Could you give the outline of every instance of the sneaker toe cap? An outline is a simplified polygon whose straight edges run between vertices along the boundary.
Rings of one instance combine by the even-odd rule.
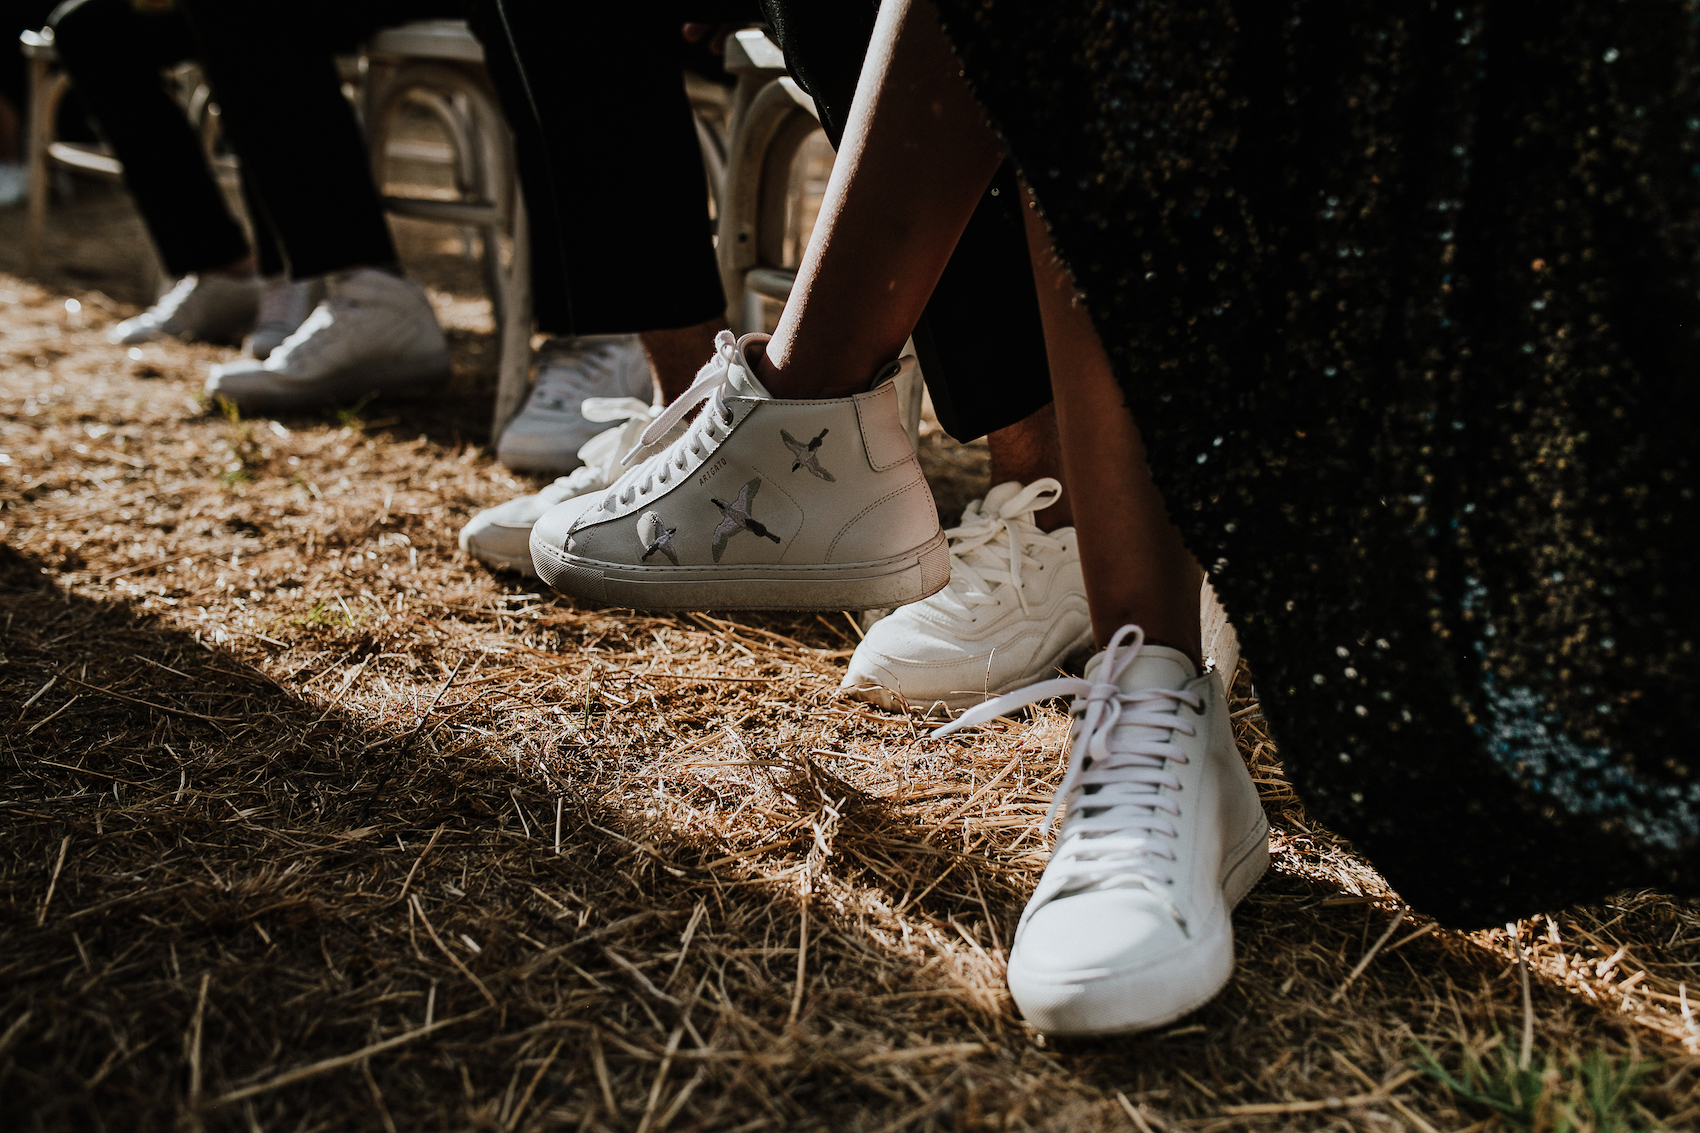
[[[571,471],[583,464],[577,452],[590,438],[607,426],[582,422],[583,428],[557,424],[546,429],[536,427],[522,418],[517,418],[504,429],[497,448],[497,458],[503,465],[518,471],[551,471],[558,474]]]
[[[521,519],[511,514],[505,514],[510,504],[480,512],[461,529],[459,540],[461,548],[480,560],[490,564],[518,569],[528,573],[532,570],[529,543],[534,516]]]
[[[539,547],[547,548],[558,556],[564,552],[571,529],[580,516],[598,504],[599,498],[594,492],[567,500],[553,506],[537,519],[531,530],[530,542],[534,555]]]
[[[873,625],[850,661],[842,686],[866,697],[875,686],[898,692],[912,705],[941,700],[952,702],[978,700],[988,687],[995,694],[1009,682],[1030,670],[1041,640],[1037,634],[1025,633],[1003,636],[996,640],[964,642],[901,611]]]
[[[267,370],[258,359],[245,358],[234,362],[211,366],[205,385],[205,392],[210,396],[216,397],[221,396],[239,401],[244,398],[277,392],[279,385],[277,376]]]
[[[1188,950],[1190,940],[1165,903],[1145,890],[1127,889],[1091,892],[1055,899],[1035,911],[1024,925],[1016,944],[1017,962],[1030,978],[1072,981],[1114,972],[1127,972],[1161,965]]]
[[[134,345],[153,340],[161,333],[158,325],[152,321],[137,317],[121,322],[110,331],[108,337],[111,342],[120,345]]]

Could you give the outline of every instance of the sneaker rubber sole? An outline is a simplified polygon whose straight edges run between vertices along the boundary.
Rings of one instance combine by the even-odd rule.
[[[494,569],[512,571],[528,577],[535,577],[536,573],[531,555],[527,553],[520,555],[512,555],[481,545],[475,545],[462,534],[459,543],[460,547],[475,559]]]
[[[999,686],[982,691],[953,692],[930,698],[920,694],[898,696],[901,690],[889,688],[868,678],[863,678],[864,682],[844,687],[845,695],[896,712],[905,704],[911,709],[922,708],[933,709],[940,706],[953,711],[963,710],[1053,676],[1071,660],[1089,653],[1093,647],[1093,636],[1089,627],[1081,636],[1070,642],[1062,649],[1046,656],[1030,671]]]
[[[1030,977],[1012,960],[1008,970],[1008,986],[1028,1023],[1049,1036],[1084,1037],[1132,1033],[1162,1026],[1186,1015],[1211,1001],[1231,979],[1234,959],[1231,913],[1264,874],[1269,864],[1267,817],[1260,816],[1259,824],[1228,855],[1221,886],[1228,913],[1185,953],[1135,972],[1096,974],[1082,978]]]
[[[208,389],[210,396],[229,400],[245,412],[266,412],[319,409],[331,405],[355,401],[367,395],[403,398],[425,397],[438,392],[451,378],[449,357],[445,354],[408,359],[398,359],[381,366],[371,365],[360,367],[356,376],[345,372],[310,381],[272,384],[245,389],[239,387]]]
[[[925,543],[899,556],[872,562],[815,565],[753,564],[737,567],[653,567],[617,565],[576,558],[559,547],[533,539],[531,546],[535,570],[545,583],[570,596],[606,605],[649,610],[746,610],[851,611],[908,604],[928,597],[948,584],[951,561],[946,538],[941,531]]]

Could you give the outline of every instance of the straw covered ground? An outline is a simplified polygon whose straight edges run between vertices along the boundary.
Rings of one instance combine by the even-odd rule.
[[[1698,1127],[1700,1028],[1687,1003],[1700,970],[1700,907],[1641,892],[1487,932],[1445,932],[1402,904],[1351,848],[1309,822],[1287,785],[1243,671],[1236,682],[1239,737],[1275,824],[1275,867],[1237,914],[1240,969],[1217,1001],[1162,1033],[1102,1042],[1045,1042],[1023,1026],[1002,984],[1004,949],[1048,847],[1038,823],[1060,771],[1065,718],[1056,706],[945,741],[927,741],[921,722],[845,702],[834,691],[856,632],[844,616],[666,616],[582,607],[468,561],[454,541],[466,517],[523,489],[482,450],[495,355],[487,308],[441,230],[408,233],[407,258],[451,328],[459,375],[450,396],[431,406],[377,404],[319,416],[235,421],[197,398],[206,365],[230,352],[206,345],[149,344],[136,359],[105,343],[105,329],[148,297],[134,266],[141,239],[121,197],[88,191],[57,215],[49,272],[32,281],[16,274],[18,213],[0,214],[0,429],[0,1124],[19,1130],[1083,1130],[1518,1129],[1418,1069],[1425,1046],[1457,1076],[1470,1050],[1489,1063],[1526,1042],[1558,1098],[1578,1059],[1645,1061],[1645,1085],[1583,1128]],[[980,458],[932,436],[928,458],[958,508]],[[1565,1129],[1553,1106],[1533,1127]]]

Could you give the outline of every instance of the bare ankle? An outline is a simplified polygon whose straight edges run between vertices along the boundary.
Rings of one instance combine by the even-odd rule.
[[[257,269],[257,258],[251,253],[224,266],[213,269],[211,273],[245,279],[255,276]]]

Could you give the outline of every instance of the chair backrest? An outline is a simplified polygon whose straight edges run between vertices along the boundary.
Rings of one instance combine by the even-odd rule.
[[[21,54],[28,58],[44,58],[52,61],[57,58],[54,40],[54,31],[50,28],[43,28],[38,30],[26,29],[19,36]]]
[[[444,60],[467,63],[484,63],[484,50],[464,20],[434,19],[415,21],[381,30],[372,37],[367,49],[373,54]]]

